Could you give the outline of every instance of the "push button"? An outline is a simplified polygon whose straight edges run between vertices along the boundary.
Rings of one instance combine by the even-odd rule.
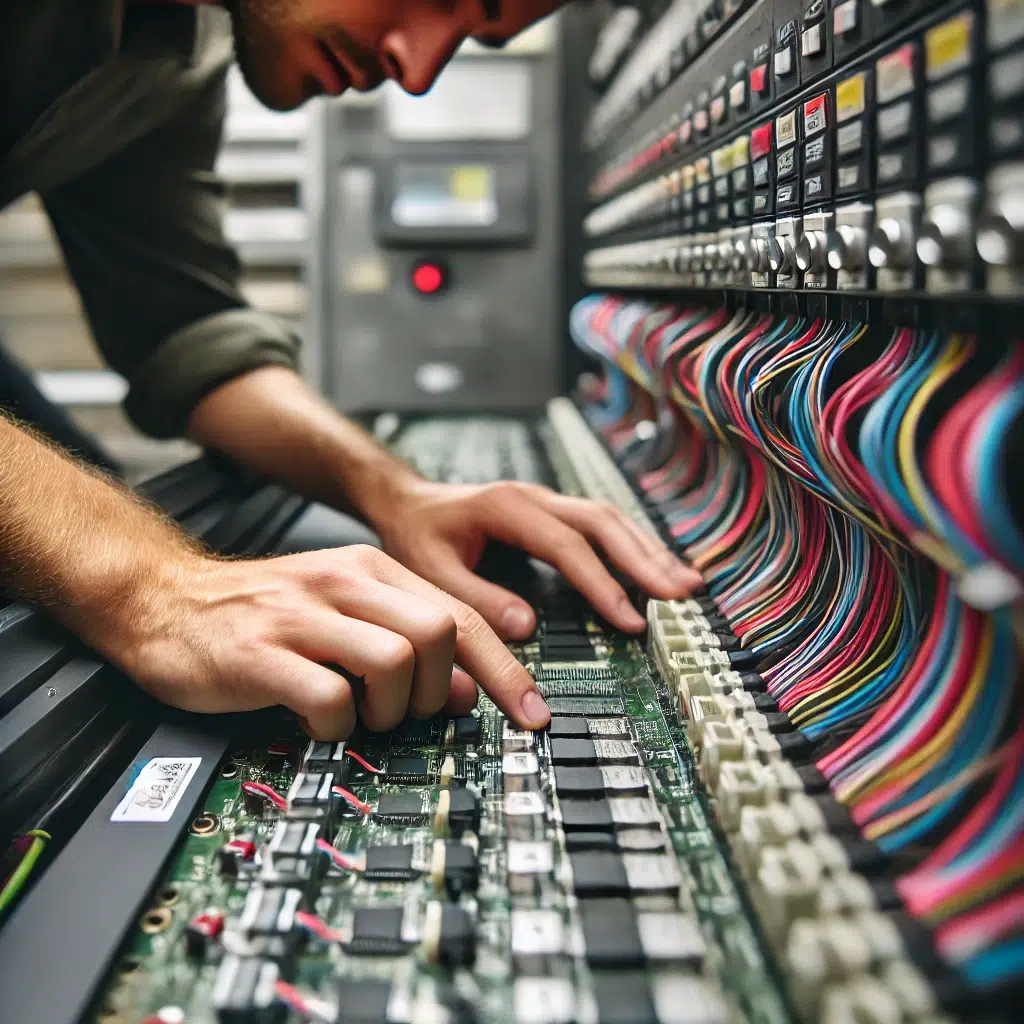
[[[767,64],[761,64],[750,69],[749,76],[749,80],[751,93],[757,96],[763,96],[767,94],[768,90],[768,68]]]
[[[805,102],[803,108],[804,134],[805,138],[824,131],[827,127],[827,94],[823,94]]]

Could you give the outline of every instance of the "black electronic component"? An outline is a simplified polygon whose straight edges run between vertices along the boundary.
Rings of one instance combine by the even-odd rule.
[[[642,768],[626,765],[614,765],[605,767],[564,767],[560,766],[555,768],[555,783],[558,793],[567,797],[596,796],[608,792],[624,793],[631,792],[646,792],[648,788],[647,774]]]
[[[212,992],[211,1001],[219,1024],[274,1024],[284,1019],[285,1009],[278,1001],[274,990],[279,974],[278,966],[272,961],[228,955],[220,964]]]
[[[478,887],[480,869],[476,849],[466,844],[448,841],[439,843],[435,848],[435,858],[441,862],[435,866],[441,869],[438,873],[445,888],[451,898],[456,899],[462,894],[475,892]]]
[[[617,847],[617,838],[613,832],[572,832],[565,835],[566,847],[569,851],[594,850],[614,851]]]
[[[425,954],[428,961],[451,967],[472,966],[476,957],[476,936],[473,918],[462,906],[447,902],[435,902],[428,905],[423,940]]]
[[[313,872],[313,863],[320,863],[315,857],[317,840],[320,834],[320,827],[316,822],[298,821],[280,821],[266,850],[260,880],[266,883],[289,883],[308,880]]]
[[[585,738],[552,738],[551,743],[551,761],[557,765],[589,765],[597,763],[598,758],[593,739]]]
[[[311,740],[307,746],[303,756],[302,767],[305,772],[333,772],[337,778],[342,774],[341,770],[345,747],[345,743],[333,743]]]
[[[222,933],[224,926],[224,916],[219,910],[211,909],[199,914],[190,921],[185,931],[186,945],[186,954],[191,960],[202,961],[206,959],[211,945]]]
[[[377,806],[373,814],[375,820],[387,822],[417,824],[423,822],[426,816],[424,811],[422,794],[417,791],[398,793],[383,793],[379,796]]]
[[[402,907],[369,907],[356,910],[353,919],[353,929],[351,941],[344,947],[348,955],[400,955],[406,951],[408,945],[402,939],[404,913]]]
[[[218,866],[221,874],[231,877],[237,877],[243,865],[252,868],[256,851],[256,845],[254,841],[248,838],[240,837],[230,841],[220,848],[217,853]]]
[[[479,742],[481,735],[481,725],[479,719],[471,715],[459,717],[454,720],[455,730],[455,738],[458,743],[475,744]]]
[[[574,890],[579,897],[624,896],[628,893],[629,889],[625,866],[621,857],[617,854],[601,851],[591,852],[570,853],[570,862],[572,869]]]
[[[624,898],[586,900],[581,902],[580,911],[587,963],[595,967],[610,967],[619,968],[639,966],[644,962],[644,952],[637,924],[637,915],[631,903]]]
[[[427,743],[431,739],[434,719],[406,719],[401,723],[396,731],[398,736],[404,741],[411,744]]]
[[[353,979],[343,981],[339,989],[338,998],[339,1011],[335,1024],[382,1024],[390,1019],[388,1015],[388,1007],[391,999],[392,985],[390,981],[379,979]]]
[[[588,721],[584,718],[566,717],[558,716],[551,719],[548,730],[549,734],[552,738],[588,738],[590,734]]]
[[[428,772],[429,762],[426,757],[417,756],[397,756],[388,758],[387,767],[387,775],[389,779],[398,778],[415,781],[426,781],[430,778]]]
[[[238,930],[249,936],[291,936],[295,920],[295,914],[303,897],[299,889],[291,888],[271,888],[261,885],[256,885],[249,889],[241,915],[238,920]]]
[[[559,801],[565,832],[586,831],[611,831],[614,827],[610,805],[607,799],[585,800],[575,800],[568,799]]]
[[[646,974],[630,971],[615,971],[610,973],[596,973],[593,977],[593,997],[598,1010],[598,1024],[659,1024]]]
[[[301,772],[296,775],[288,794],[289,814],[294,817],[325,816],[330,809],[334,779],[333,774],[328,772]]]
[[[448,809],[447,816],[449,833],[455,838],[459,838],[467,831],[477,832],[479,830],[482,810],[479,797],[473,790],[462,787],[451,787],[441,792],[448,794]]]
[[[421,873],[412,866],[415,847],[411,845],[379,845],[369,847],[366,852],[365,865],[362,877],[369,881],[406,881],[414,879]]]

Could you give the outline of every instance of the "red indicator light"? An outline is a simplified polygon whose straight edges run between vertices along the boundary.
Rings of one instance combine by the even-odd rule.
[[[441,267],[434,263],[425,262],[417,265],[414,269],[412,275],[412,285],[420,293],[426,295],[436,294],[445,285],[445,276]]]

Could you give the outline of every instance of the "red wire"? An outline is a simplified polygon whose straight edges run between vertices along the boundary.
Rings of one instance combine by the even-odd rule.
[[[368,804],[360,799],[348,790],[339,786],[334,786],[331,791],[345,799],[351,805],[365,814],[370,814],[373,808]]]
[[[246,792],[262,796],[272,802],[279,810],[286,811],[288,807],[287,801],[269,785],[251,781],[242,782],[241,788]]]
[[[383,774],[383,770],[374,766],[358,753],[348,748],[345,749],[345,754],[351,757],[369,771],[376,774]]]

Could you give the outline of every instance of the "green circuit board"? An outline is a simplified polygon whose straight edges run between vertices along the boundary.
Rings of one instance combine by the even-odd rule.
[[[634,913],[675,913],[693,922],[702,949],[617,965],[615,951],[593,956],[595,924],[580,921],[598,905],[580,898],[574,887],[575,848],[568,842],[550,736],[539,734],[529,747],[536,760],[536,779],[507,775],[509,750],[524,743],[489,700],[482,698],[467,742],[443,719],[407,724],[391,735],[355,735],[348,747],[384,774],[377,775],[346,754],[335,764],[336,782],[373,808],[384,794],[417,795],[422,812],[413,820],[381,820],[334,797],[315,830],[353,864],[363,863],[371,847],[401,847],[412,863],[401,879],[370,877],[371,872],[338,868],[319,851],[308,857],[300,880],[277,882],[265,870],[277,863],[268,851],[287,814],[243,796],[243,782],[263,783],[286,795],[303,763],[306,742],[297,735],[282,737],[264,748],[233,750],[155,892],[96,1009],[101,1024],[237,1021],[368,1020],[476,1020],[496,1023],[560,1019],[558,1000],[532,1016],[525,999],[550,997],[549,981],[572,993],[572,1020],[605,1020],[609,992],[646,988],[661,1021],[667,996],[681,977],[702,987],[678,991],[710,1000],[704,1020],[782,1022],[790,1016],[699,786],[684,732],[668,708],[667,692],[637,642],[603,634],[589,621],[586,634],[601,658],[589,666],[542,661],[536,645],[515,652],[533,668],[557,718],[628,721],[628,742],[658,810],[658,821],[643,830],[626,830],[637,856],[664,858],[679,866],[678,879],[627,894]],[[279,1003],[234,1015],[217,1006],[225,961],[236,955],[255,963],[273,963],[276,974],[316,1001],[302,1013]],[[436,812],[443,793],[455,786],[479,795],[479,825],[460,836],[473,850],[478,879],[473,890],[454,897],[437,871],[435,844],[455,841]],[[299,892],[299,906],[332,930],[326,939],[290,923],[285,933],[255,938],[238,927],[255,888],[267,894],[282,886]],[[472,929],[472,952],[438,956],[434,903],[464,908]],[[549,951],[547,934],[532,951],[513,935],[517,912],[552,913],[560,923],[558,950]],[[367,943],[352,931],[359,912],[379,909],[401,922],[401,933]],[[346,999],[365,996],[370,982],[388,991],[387,1012],[378,1018],[345,1015]],[[523,875],[514,843],[524,840],[551,850],[550,871]],[[545,810],[534,819],[508,813],[514,792],[538,792]],[[224,847],[237,840],[251,856],[226,872]],[[212,937],[196,936],[195,921],[223,921],[223,930]]]

